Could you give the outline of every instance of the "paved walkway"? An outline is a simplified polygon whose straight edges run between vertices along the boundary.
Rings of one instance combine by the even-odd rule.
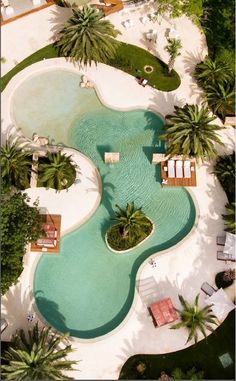
[[[221,216],[226,202],[226,197],[217,180],[212,174],[212,165],[204,164],[198,168],[198,187],[191,189],[191,194],[196,204],[198,217],[194,228],[186,238],[173,248],[154,256],[157,266],[153,267],[146,261],[139,270],[136,279],[154,278],[158,285],[158,298],[170,296],[175,306],[179,307],[178,294],[182,294],[188,301],[193,301],[203,281],[213,284],[215,274],[227,266],[216,260],[216,235],[222,233],[224,226]],[[106,336],[96,340],[87,341],[70,338],[75,351],[70,355],[70,359],[79,359],[78,370],[70,375],[77,379],[117,379],[122,365],[128,358],[136,353],[167,353],[184,348],[187,335],[184,329],[173,331],[166,326],[155,329],[138,293],[136,292],[132,308],[126,318],[119,327]],[[207,52],[204,37],[199,31],[185,16],[175,21],[176,27],[183,43],[182,55],[177,58],[175,68],[180,73],[182,84],[175,92],[163,93],[148,87],[143,88],[130,76],[105,65],[92,66],[86,70],[70,67],[74,70],[85,73],[95,82],[98,95],[105,104],[117,109],[148,108],[163,115],[172,112],[174,104],[195,103],[200,101],[200,93],[191,77],[193,67]],[[8,24],[2,27],[2,56],[7,57],[7,63],[3,65],[3,74],[14,66],[14,59],[19,61],[50,42],[55,30],[55,19],[62,19],[56,7],[50,7],[42,11]],[[25,267],[19,282],[2,298],[3,312],[9,322],[9,328],[4,332],[2,339],[7,338],[17,328],[33,324],[27,322],[26,315],[28,311],[34,311],[32,292],[33,273],[40,254],[28,254],[24,258]],[[164,61],[168,60],[164,47],[166,43],[165,36],[166,28],[170,27],[168,20],[162,19],[161,23],[142,25],[139,19],[143,14],[130,10],[128,15],[123,12],[110,16],[111,20],[123,33],[120,39],[147,48],[142,33],[150,29],[158,29],[158,43],[154,49]],[[234,146],[234,129],[228,128],[221,132],[222,140],[226,142],[225,152],[231,152]],[[4,127],[8,126],[10,96],[5,96],[16,79],[16,77],[3,94],[3,110]],[[63,216],[67,213],[68,203],[64,206],[58,198],[58,209],[55,200],[55,211],[59,210]],[[121,22],[132,17],[135,27],[127,30],[123,28]],[[64,59],[50,60],[50,65],[67,65]],[[44,206],[50,207],[51,195],[43,200]],[[200,294],[200,304],[204,305],[204,296]],[[70,229],[68,217],[68,223],[63,229]],[[49,65],[46,62],[37,65]],[[47,193],[43,191],[40,196]],[[224,152],[220,147],[219,152]]]

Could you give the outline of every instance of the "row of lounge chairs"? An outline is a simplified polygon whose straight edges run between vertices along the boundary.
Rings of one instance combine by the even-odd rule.
[[[193,165],[192,167],[191,165],[191,161],[189,160],[184,160],[186,161],[180,160],[168,160],[167,164],[167,168],[165,165],[164,170],[164,171],[168,173],[168,177],[171,178],[191,178],[191,172],[195,170]]]

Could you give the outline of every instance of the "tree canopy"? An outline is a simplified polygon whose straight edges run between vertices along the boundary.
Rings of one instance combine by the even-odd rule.
[[[30,242],[36,241],[42,232],[41,228],[42,220],[37,207],[37,202],[35,202],[31,208],[28,204],[29,199],[26,194],[16,193],[12,194],[6,193],[1,194],[2,199],[0,224],[1,236],[1,268],[2,272],[1,283],[1,293],[3,294],[8,290],[10,286],[16,283],[19,276],[23,270],[22,259],[25,253],[26,245]]]

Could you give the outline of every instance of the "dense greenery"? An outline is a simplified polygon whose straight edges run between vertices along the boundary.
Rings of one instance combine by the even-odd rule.
[[[233,154],[218,157],[216,163],[214,167],[214,172],[213,172],[217,177],[221,185],[226,193],[229,202],[233,202],[235,199],[235,177],[236,173],[235,162],[236,158],[235,157],[235,152],[231,153]]]
[[[201,160],[214,158],[217,153],[215,143],[223,145],[219,137],[215,132],[221,129],[221,127],[211,123],[215,118],[214,116],[210,116],[209,111],[206,107],[199,108],[198,105],[189,105],[187,104],[183,107],[175,106],[175,113],[166,116],[166,133],[160,137],[168,142],[168,147],[165,153],[171,156],[178,155],[192,156]]]
[[[215,279],[215,283],[218,288],[226,288],[232,285],[235,279],[235,269],[227,269],[227,270],[217,273]]]
[[[225,84],[218,83],[215,85],[209,85],[204,89],[205,95],[206,100],[209,106],[213,113],[219,117],[224,123],[226,115],[234,115],[235,109],[235,88],[234,83],[228,82]]]
[[[59,191],[65,189],[69,188],[74,182],[76,177],[76,164],[72,161],[71,156],[67,156],[59,151],[55,153],[47,153],[47,156],[39,161],[38,170],[38,181],[37,186],[43,186],[47,188],[53,188]]]
[[[235,49],[235,14],[234,10],[235,6],[235,0],[203,0],[203,16],[201,22],[204,28],[207,40],[209,51],[210,57],[213,59],[221,59],[226,57],[225,53],[229,52],[233,53]],[[231,57],[232,67],[235,63],[233,56],[228,55]]]
[[[108,64],[126,72],[136,77],[137,75],[148,79],[148,84],[153,87],[163,91],[172,91],[179,87],[180,83],[180,77],[173,69],[169,76],[167,65],[149,52],[136,46],[124,43],[120,43],[114,59],[109,61]],[[32,64],[42,60],[45,58],[48,59],[57,57],[56,49],[52,45],[48,45],[28,57],[16,66],[1,78],[1,90],[2,92],[10,80],[20,71]],[[145,73],[144,68],[145,65],[150,65],[154,68],[153,72],[149,74]]]
[[[60,344],[64,344],[65,338],[68,335],[60,336],[52,332],[50,327],[40,329],[37,322],[30,331],[29,329],[27,336],[21,328],[15,335],[14,334],[10,347],[3,353],[2,358],[4,360],[5,364],[1,366],[1,374],[4,380],[64,380],[71,379],[63,374],[63,371],[73,370],[72,365],[76,364],[76,361],[69,361],[65,359],[67,355],[72,352],[71,345],[67,345],[62,348]]]
[[[199,85],[200,86],[204,89],[206,89],[208,85],[213,86],[215,86],[220,83],[221,84],[227,84],[227,83],[232,81],[233,79],[233,72],[229,64],[229,63],[222,61],[217,60],[213,60],[208,57],[206,57],[204,61],[197,64],[195,68],[195,72],[194,75]]]
[[[170,57],[168,64],[168,68],[169,72],[171,72],[174,66],[175,61],[176,57],[180,55],[180,50],[182,47],[181,41],[179,39],[169,38],[167,40],[168,42],[167,47],[166,45],[165,50],[169,53]]]
[[[196,345],[198,338],[198,330],[203,334],[205,338],[207,337],[206,330],[215,331],[211,325],[213,324],[217,325],[216,318],[212,312],[211,307],[207,305],[201,309],[198,307],[199,293],[195,299],[194,305],[190,305],[180,294],[179,299],[183,308],[181,311],[177,310],[179,312],[181,321],[171,326],[171,329],[178,329],[184,327],[189,331],[189,335],[186,344],[193,339]]]
[[[184,14],[185,14],[191,17],[191,15],[194,19],[198,19],[201,16],[203,12],[202,5],[202,0],[188,0],[184,1],[178,0],[156,0],[156,4],[157,10],[159,14],[163,14],[168,13],[172,18],[179,17]]]
[[[226,214],[223,214],[223,219],[226,227],[225,230],[233,234],[236,234],[236,226],[235,211],[236,203],[234,202],[230,203],[227,203],[225,207],[226,209]]]
[[[94,8],[85,5],[82,9],[72,9],[73,15],[68,19],[63,28],[59,33],[59,39],[56,41],[55,46],[58,50],[60,56],[66,57],[73,61],[86,65],[91,65],[93,61],[97,64],[99,62],[106,63],[109,59],[114,58],[116,50],[120,42],[114,39],[120,32],[116,30],[109,20],[104,19],[104,13]]]
[[[2,187],[5,189],[9,189],[13,187],[20,190],[25,189],[29,187],[30,176],[31,172],[31,152],[26,148],[20,148],[20,142],[16,138],[14,142],[10,137],[6,142],[5,145],[1,146],[0,153],[0,162],[2,181]]]
[[[3,295],[8,290],[10,286],[16,283],[19,276],[23,270],[22,259],[25,252],[26,245],[30,242],[36,241],[39,237],[41,233],[41,224],[42,222],[36,202],[32,208],[26,202],[30,200],[25,194],[17,193],[13,194],[5,193],[2,195],[1,216],[0,220],[1,242],[1,291]]]
[[[107,241],[111,248],[118,251],[126,250],[135,246],[146,238],[151,233],[153,226],[151,222],[145,215],[140,208],[135,208],[133,201],[132,203],[127,203],[126,209],[121,209],[117,204],[116,206],[118,210],[116,213],[115,211],[116,217],[111,219],[118,222],[116,225],[112,225],[109,229],[107,233]]]

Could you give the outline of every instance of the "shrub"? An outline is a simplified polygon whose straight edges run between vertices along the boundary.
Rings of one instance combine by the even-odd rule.
[[[223,288],[223,289],[228,287],[232,285],[235,279],[235,270],[230,269],[228,270],[217,273],[215,279],[215,283],[218,288]]]

